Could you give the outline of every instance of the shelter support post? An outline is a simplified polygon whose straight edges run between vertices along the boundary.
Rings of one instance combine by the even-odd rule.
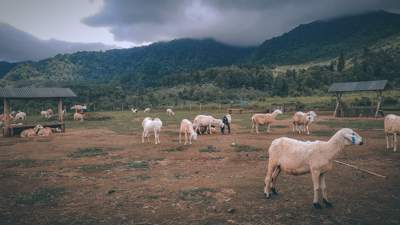
[[[59,119],[58,117],[60,124],[61,122],[61,128],[64,133],[65,131],[64,118],[63,107],[63,103],[62,98],[59,98],[58,103],[58,115]]]
[[[343,113],[343,109],[342,111],[341,107],[342,109],[341,102],[342,93],[338,92],[336,94],[336,105],[335,110],[333,115],[334,117],[338,117],[338,111],[340,110],[342,117],[343,115],[342,116]]]
[[[3,135],[4,137],[8,137],[9,135],[10,116],[9,118],[10,111],[9,108],[9,103],[7,98],[3,98],[3,116],[4,120]]]
[[[378,117],[378,116],[380,109],[383,97],[382,92],[383,91],[377,91],[377,97],[378,99],[377,106],[375,114],[375,118]]]

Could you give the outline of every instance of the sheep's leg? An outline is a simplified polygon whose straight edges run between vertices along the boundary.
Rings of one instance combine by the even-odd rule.
[[[278,177],[281,171],[280,167],[279,166],[277,167],[276,168],[272,175],[271,190],[272,193],[276,195],[278,194],[276,188],[277,177]]]
[[[145,131],[143,131],[142,136],[142,143],[144,143],[145,133]]]
[[[188,140],[187,133],[185,130],[185,141],[184,145],[188,144],[187,143],[187,138]]]
[[[389,149],[390,148],[389,143],[389,134],[387,133],[385,134],[386,140],[386,145],[387,143],[386,148],[387,149]]]
[[[397,133],[395,133],[393,134],[393,138],[394,152],[398,151],[397,150]]]
[[[254,132],[255,125],[253,121],[252,122],[251,132]]]
[[[257,122],[255,125],[256,134],[259,134],[258,126],[259,127],[258,123]]]
[[[312,170],[311,171],[312,178],[314,190],[314,195],[313,204],[314,208],[319,209],[321,208],[321,206],[319,202],[319,198],[320,184],[320,171]]]
[[[181,134],[182,132],[180,130],[179,135],[179,142],[181,145]]]
[[[270,124],[268,122],[267,127],[267,133],[271,132],[270,131]]]
[[[323,201],[323,202],[327,208],[331,208],[333,205],[328,200],[326,187],[325,178],[325,174],[321,174],[320,179],[320,186],[322,191]]]
[[[265,179],[264,193],[266,197],[266,198],[270,198],[270,190],[271,180],[272,174],[276,168],[277,167],[271,164],[273,163],[269,162],[268,164],[268,168],[267,173]]]
[[[305,126],[307,133],[307,135],[310,135],[309,128],[309,126],[307,125]]]

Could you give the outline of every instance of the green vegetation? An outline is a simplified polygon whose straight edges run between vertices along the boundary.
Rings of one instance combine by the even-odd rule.
[[[128,165],[129,168],[140,169],[148,169],[149,167],[149,163],[146,161],[131,161],[133,162],[129,162]]]
[[[191,189],[180,191],[179,194],[180,199],[184,200],[185,201],[189,201],[198,203],[202,202],[203,203],[210,203],[215,201],[216,199],[211,196],[210,197],[210,193],[214,193],[215,191],[214,189],[210,188],[193,188],[195,189]]]
[[[189,148],[188,147],[184,145],[179,145],[181,146],[166,148],[168,149],[164,149],[161,151],[172,152],[180,152],[185,150]]]
[[[86,148],[78,149],[77,151],[70,154],[68,156],[72,158],[90,157],[99,156],[103,156],[109,154],[102,149],[103,148],[93,147],[88,147],[90,148]]]
[[[210,145],[205,148],[201,148],[200,147],[199,152],[206,152],[210,153],[215,152],[220,152],[221,150],[216,148],[215,146]]]
[[[261,151],[262,149],[257,147],[246,145],[233,145],[233,146],[235,149],[235,151],[240,152],[250,152]]]
[[[46,204],[50,203],[54,201],[58,198],[65,194],[66,190],[62,187],[43,187],[45,188],[40,188],[30,193],[22,194],[18,195],[16,199],[16,203],[19,204],[31,205],[38,204]]]
[[[9,160],[5,160],[1,161],[1,164],[6,166],[7,168],[16,167],[21,167],[28,168],[37,166],[40,163],[36,160],[26,158],[24,159],[19,159]]]
[[[108,170],[109,170],[115,166],[112,164],[97,164],[95,165],[84,165],[80,166],[80,170],[83,172],[93,173],[98,172],[102,172]]]
[[[374,120],[370,119],[362,120],[342,119],[337,119],[333,120],[328,120],[317,122],[319,124],[328,126],[332,128],[340,128],[345,127],[355,129],[383,129],[383,121],[381,120]]]

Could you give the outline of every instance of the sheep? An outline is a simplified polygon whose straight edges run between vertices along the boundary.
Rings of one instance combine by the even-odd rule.
[[[184,133],[185,135],[185,140],[184,145],[188,144],[187,143],[188,136],[189,134],[189,144],[192,144],[191,139],[196,140],[197,138],[197,134],[194,130],[192,122],[186,119],[183,119],[181,122],[179,136],[179,143],[181,143],[181,134]]]
[[[17,112],[14,118],[14,121],[19,120],[25,120],[26,118],[26,113],[24,112],[19,111],[18,114]]]
[[[145,108],[144,113],[148,113],[152,110],[150,108]]]
[[[72,105],[71,110],[75,110],[76,114],[78,112],[83,113],[85,109],[86,110],[87,110],[87,106],[85,105],[77,105],[77,104],[73,106]]]
[[[306,113],[300,111],[295,113],[292,119],[293,130],[293,134],[295,133],[295,129],[299,134],[306,131],[307,131],[307,135],[310,135],[309,128],[310,125],[314,122],[317,115],[314,111],[310,111]]]
[[[200,129],[200,127],[204,126],[208,127],[207,128],[208,133],[211,133],[211,127],[212,125],[217,126],[219,126],[222,130],[224,126],[224,123],[219,119],[215,119],[214,117],[207,115],[197,115],[194,120],[193,125],[197,133],[199,133]]]
[[[349,145],[362,145],[363,143],[362,137],[349,128],[343,128],[338,131],[327,141],[322,141],[306,142],[284,137],[273,140],[269,148],[269,160],[267,168],[268,168],[265,180],[264,193],[267,198],[270,198],[270,191],[275,194],[277,194],[275,186],[277,178],[281,170],[292,175],[299,175],[311,173],[314,189],[314,193],[313,206],[316,208],[321,208],[319,201],[319,191],[322,190],[323,201],[326,207],[332,207],[332,204],[328,201],[325,180],[325,174],[332,169],[332,162],[336,155]]]
[[[162,121],[158,118],[155,118],[153,119],[149,117],[147,117],[143,120],[142,125],[143,129],[142,138],[142,143],[144,143],[144,139],[146,136],[149,143],[149,132],[153,130],[154,132],[155,140],[155,144],[159,144],[160,142],[159,136],[161,129],[162,125]]]
[[[50,119],[52,116],[54,114],[52,109],[51,108],[47,108],[49,109],[45,111],[41,111],[41,116],[47,119]]]
[[[166,111],[168,116],[175,116],[175,113],[171,110],[173,109],[168,108]]]
[[[229,128],[228,129],[228,133],[230,134],[231,133],[230,126],[230,125],[232,121],[231,115],[229,114],[228,114],[224,116],[222,120],[225,126],[221,129],[222,133],[224,134],[225,127]]]
[[[396,153],[397,149],[397,135],[400,134],[400,116],[399,116],[392,114],[388,114],[384,119],[384,128],[386,140],[386,149],[388,149],[393,146],[393,149]],[[389,140],[389,135],[393,135],[393,137],[392,141]],[[391,147],[390,142],[392,142],[392,146]]]
[[[131,110],[133,113],[137,113],[138,111],[138,109],[131,108]]]
[[[82,114],[78,112],[77,112],[75,113],[74,114],[74,120],[80,120],[82,123],[84,120],[84,114]]]
[[[26,129],[24,130],[20,133],[20,137],[24,138],[27,137],[32,137],[37,135],[37,134],[43,127],[43,126],[39,124],[37,125],[33,128]]]
[[[261,114],[254,114],[251,118],[252,123],[252,127],[251,131],[253,132],[254,127],[257,134],[259,133],[258,129],[259,125],[263,125],[266,124],[267,126],[267,132],[270,132],[270,126],[271,124],[275,119],[277,115],[282,114],[282,111],[278,109],[277,109],[271,113]]]
[[[45,127],[41,126],[37,132],[37,135],[40,136],[49,136],[53,134],[51,133],[53,133],[51,128],[47,127]]]

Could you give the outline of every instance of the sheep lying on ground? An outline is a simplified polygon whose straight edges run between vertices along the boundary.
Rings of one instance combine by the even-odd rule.
[[[84,120],[84,114],[82,114],[77,112],[75,113],[74,114],[74,120],[80,120],[82,123]]]
[[[37,135],[41,128],[42,130],[43,126],[39,124],[37,125],[33,128],[26,129],[24,130],[20,133],[20,137],[24,137],[22,138],[28,137],[32,137]]]
[[[47,127],[44,127],[40,125],[38,125],[35,127],[37,130],[37,132],[36,132],[38,136],[49,136],[53,134],[51,133],[53,133],[51,128]]]
[[[175,116],[175,114],[172,109],[168,108],[166,111],[168,116]]]
[[[293,134],[295,133],[295,129],[299,134],[306,131],[308,136],[310,134],[309,130],[309,126],[315,121],[317,115],[314,111],[310,111],[306,113],[302,112],[296,112],[293,117],[292,120],[293,130]]]
[[[397,151],[397,135],[400,134],[400,116],[394,115],[395,114],[390,114],[386,116],[384,120],[384,128],[386,139],[386,148],[388,149],[392,147],[393,147],[394,151]],[[394,138],[389,138],[390,135],[394,136],[392,137]],[[392,141],[389,140],[391,139]]]
[[[144,111],[144,113],[148,113],[152,110],[150,108],[146,108]]]
[[[229,114],[228,114],[224,116],[222,120],[224,124],[224,126],[221,130],[221,131],[224,135],[225,127],[229,128],[228,129],[228,133],[230,134],[231,132],[230,125],[232,121],[231,115]]]
[[[195,117],[193,124],[194,128],[197,133],[201,133],[200,130],[201,127],[207,127],[207,133],[211,133],[211,126],[219,127],[221,130],[224,126],[224,123],[219,119],[215,119],[214,117],[207,115],[199,115]]]
[[[277,109],[271,113],[261,114],[255,114],[251,117],[252,125],[252,133],[253,131],[254,127],[257,134],[259,133],[258,129],[259,125],[267,125],[267,132],[270,132],[270,125],[274,122],[277,115],[282,114],[282,111],[278,109]]]
[[[268,199],[270,196],[270,191],[276,195],[276,181],[278,176],[281,171],[294,175],[299,175],[311,173],[314,189],[314,195],[313,204],[315,208],[321,208],[319,201],[319,191],[322,190],[323,201],[327,208],[333,206],[328,200],[325,181],[325,174],[332,169],[332,162],[336,155],[342,151],[346,145],[362,145],[363,143],[362,138],[352,130],[348,128],[342,128],[333,135],[329,141],[323,141],[305,142],[285,137],[282,137],[274,140],[269,147],[269,157],[268,170],[265,179],[264,193]]]
[[[138,111],[138,109],[131,108],[131,110],[133,113],[137,113]]]
[[[150,117],[147,117],[143,120],[142,125],[143,129],[142,138],[142,143],[144,143],[144,139],[146,136],[149,143],[149,136],[150,136],[149,132],[154,131],[155,140],[155,144],[159,144],[160,142],[159,136],[161,129],[162,125],[162,121],[158,118],[151,119]]]
[[[187,143],[188,138],[189,140],[189,144],[192,144],[191,139],[196,140],[197,138],[197,134],[194,130],[192,122],[186,119],[183,119],[181,122],[180,126],[179,139],[179,143],[181,143],[181,135],[183,132],[185,136],[185,140],[184,145],[188,144]]]
[[[18,114],[17,112],[14,118],[14,121],[19,120],[25,120],[26,118],[26,113],[24,112],[19,111]]]

